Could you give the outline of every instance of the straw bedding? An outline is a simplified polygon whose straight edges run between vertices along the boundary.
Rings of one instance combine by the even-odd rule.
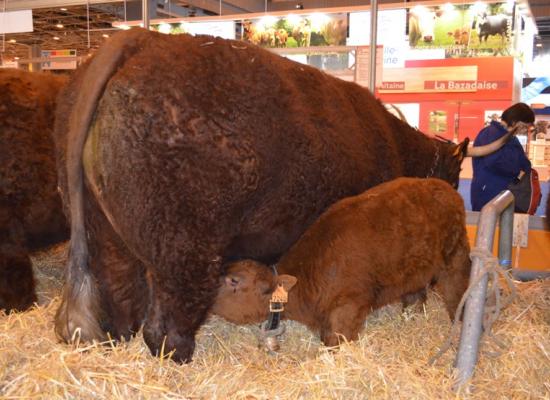
[[[428,366],[427,361],[443,343],[450,328],[450,322],[440,300],[432,295],[422,310],[402,310],[398,305],[386,307],[369,316],[360,341],[343,345],[337,352],[330,352],[305,328],[298,323],[288,322],[282,350],[276,355],[271,355],[258,348],[257,326],[235,326],[217,318],[210,318],[199,333],[193,362],[187,365],[179,365],[166,358],[160,359],[151,356],[141,337],[117,345],[89,345],[71,346],[58,343],[53,332],[53,316],[57,306],[63,265],[66,257],[66,245],[60,245],[34,256],[33,261],[37,273],[39,305],[28,312],[0,317],[0,398],[165,399],[450,399],[458,398],[490,399],[550,399],[550,282],[518,283],[518,298],[502,315],[493,328],[495,336],[507,346],[503,350],[488,339],[484,339],[471,393],[456,395],[451,391],[454,376],[451,366],[455,356],[454,348],[446,354],[433,366]]]

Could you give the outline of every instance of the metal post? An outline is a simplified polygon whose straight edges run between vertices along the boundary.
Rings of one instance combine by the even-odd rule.
[[[369,87],[370,91],[374,94],[375,93],[376,71],[376,57],[377,29],[377,22],[378,4],[378,0],[371,0],[371,5],[370,9],[371,15],[370,40],[370,46],[369,83]]]
[[[36,59],[40,59],[41,57],[41,45],[39,44],[34,44],[29,47],[29,59],[34,60],[36,61],[34,61],[29,63],[29,70],[32,72],[36,72],[41,70],[42,65],[40,61],[37,62]]]
[[[465,304],[460,343],[456,363],[458,374],[457,386],[462,387],[472,375],[478,356],[479,343],[482,331],[482,323],[488,279],[486,274],[471,291]],[[506,190],[496,197],[481,210],[475,244],[476,248],[486,249],[492,252],[494,235],[496,227],[497,217],[504,212],[501,222],[501,241],[510,240],[508,245],[511,251],[511,235],[507,234],[512,227],[503,227],[504,224],[509,225],[513,223],[514,198],[511,192]],[[483,270],[483,260],[476,257],[472,263],[470,283],[477,279]]]
[[[501,215],[499,224],[500,223],[498,251],[499,265],[507,270],[511,268],[512,249],[513,233],[514,209],[513,207],[507,207]]]
[[[90,33],[90,22],[89,5],[89,0],[88,0],[86,5],[86,9],[87,29],[87,48],[89,49],[91,48]]]
[[[147,29],[148,31],[150,28],[149,7],[149,0],[142,0],[142,16],[143,28]]]

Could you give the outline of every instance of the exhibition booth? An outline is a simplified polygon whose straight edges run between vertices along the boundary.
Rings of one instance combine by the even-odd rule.
[[[387,103],[393,103],[402,111],[409,123],[426,133],[456,141],[474,137],[482,126],[512,102],[519,101],[522,82],[522,61],[532,59],[535,27],[531,18],[514,1],[450,2],[432,1],[406,4],[402,3],[381,4],[378,11],[377,30],[376,95]],[[151,29],[172,34],[185,32],[193,34],[207,34],[250,42],[267,48],[293,60],[314,66],[341,78],[368,86],[369,76],[370,11],[368,6],[324,9],[224,16],[152,20]],[[140,24],[140,21],[114,23],[116,27],[123,29]]]

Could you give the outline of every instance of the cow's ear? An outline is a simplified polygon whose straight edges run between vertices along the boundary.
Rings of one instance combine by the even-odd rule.
[[[283,286],[283,287],[287,292],[291,290],[295,285],[297,282],[297,278],[291,275],[283,274],[277,276],[277,283]]]
[[[465,140],[457,145],[453,153],[453,157],[458,159],[461,162],[466,157],[468,148],[469,140],[469,138],[466,138]]]

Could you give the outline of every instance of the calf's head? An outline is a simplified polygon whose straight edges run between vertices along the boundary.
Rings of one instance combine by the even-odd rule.
[[[297,280],[293,275],[275,275],[269,266],[250,260],[244,260],[229,265],[226,273],[221,279],[221,285],[211,312],[233,323],[240,324],[258,323],[266,319],[269,313],[269,303],[272,294],[278,285],[282,285],[287,292],[296,284]]]

